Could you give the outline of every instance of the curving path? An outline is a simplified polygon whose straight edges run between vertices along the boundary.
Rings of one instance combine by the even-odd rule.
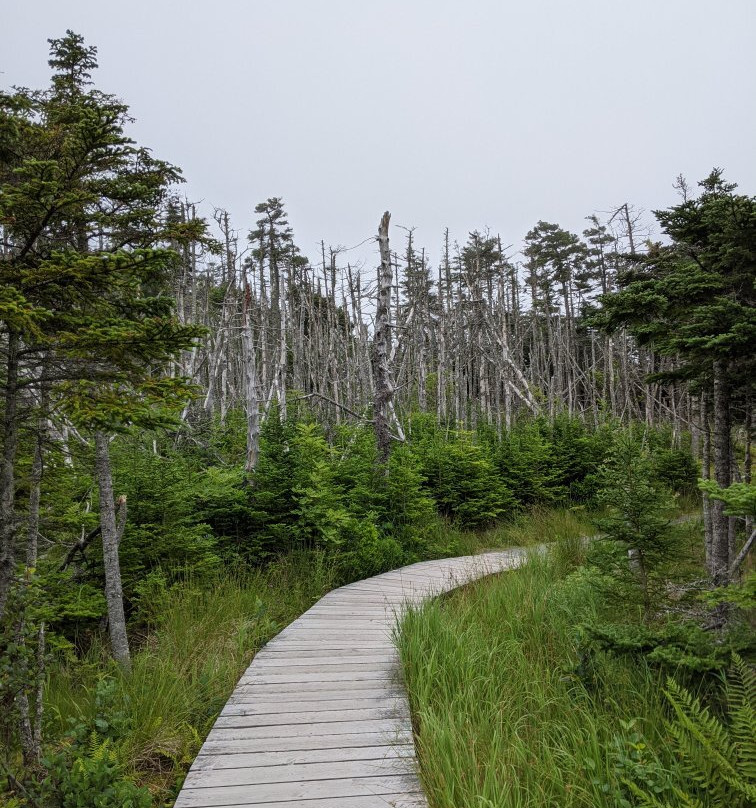
[[[400,609],[489,574],[520,566],[526,552],[513,548],[507,551],[418,563],[333,590],[267,644],[254,658],[202,746],[175,804],[176,808],[207,808],[211,806],[244,806],[266,808],[417,808],[427,806],[418,777],[408,703],[401,682],[398,655],[391,638]]]

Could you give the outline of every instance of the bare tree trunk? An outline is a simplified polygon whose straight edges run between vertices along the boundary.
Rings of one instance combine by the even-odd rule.
[[[439,265],[438,286],[439,314],[436,393],[436,419],[439,424],[445,422],[447,417],[446,383],[447,371],[446,365],[447,359],[446,337],[447,321],[447,310],[443,288],[441,270]]]
[[[745,429],[744,473],[743,474],[743,481],[747,484],[751,484],[752,480],[752,443],[753,417],[752,404],[749,397],[746,404]],[[745,533],[747,537],[752,533],[753,527],[753,516],[748,514],[745,518]]]
[[[17,523],[15,508],[15,462],[19,437],[17,417],[19,360],[20,339],[15,332],[10,332],[8,336],[3,421],[3,451],[0,469],[0,621],[3,617],[13,579],[15,564],[15,543]]]
[[[729,487],[731,479],[730,401],[725,360],[719,359],[714,362],[714,468],[715,480],[720,487]],[[719,586],[728,584],[731,561],[729,529],[729,519],[724,512],[726,505],[719,500],[714,500],[711,504],[713,533],[712,538],[711,571],[714,584]]]
[[[251,292],[249,284],[245,282],[243,305],[242,340],[242,353],[246,383],[245,387],[246,397],[247,430],[245,470],[247,474],[252,473],[256,467],[258,458],[260,429],[259,398],[257,382],[257,370],[252,321],[250,312],[251,304]]]
[[[44,411],[45,397],[43,392],[41,399],[42,412],[40,416],[35,444],[35,449],[29,481],[29,508],[27,526],[26,566],[29,570],[35,568],[37,564],[39,536],[39,527],[41,492],[41,486],[44,462],[44,444],[47,423]]]
[[[702,478],[708,481],[711,477],[711,433],[707,408],[708,394],[704,389],[700,398],[700,426],[701,436]],[[705,542],[705,559],[706,567],[711,575],[712,570],[711,551],[712,553],[713,528],[711,506],[711,498],[705,490],[702,495],[702,502]]]
[[[105,590],[111,646],[114,658],[125,671],[130,671],[131,663],[126,626],[120,568],[119,553],[119,532],[116,520],[116,504],[114,500],[108,436],[98,430],[95,434],[95,469],[98,483],[100,504],[100,520],[103,548],[103,558],[105,577]]]
[[[19,716],[19,740],[23,757],[24,766],[29,772],[40,768],[42,745],[42,724],[44,708],[44,687],[46,678],[45,663],[45,624],[41,621],[37,633],[37,640],[35,652],[36,667],[33,673],[29,671],[25,658],[22,664],[22,676],[26,680],[16,699]],[[25,643],[23,616],[19,623],[17,635],[19,644]],[[30,691],[33,696],[34,710],[29,697]]]
[[[283,274],[278,267],[277,273],[278,293],[279,333],[278,346],[277,378],[276,385],[279,416],[282,423],[287,420],[287,403],[286,399],[287,381],[287,367],[288,363],[287,348],[287,301]]]
[[[740,566],[751,550],[756,539],[756,530],[752,530],[743,546],[731,565],[729,572],[730,578],[732,579],[736,576]]]
[[[390,377],[390,371],[388,362],[389,350],[389,318],[391,291],[393,275],[389,245],[388,231],[390,216],[388,211],[383,214],[379,227],[378,240],[381,259],[378,282],[374,343],[374,356],[373,363],[375,382],[374,405],[374,423],[379,461],[386,465],[389,459],[391,447],[391,435],[389,425],[389,410],[394,392]]]

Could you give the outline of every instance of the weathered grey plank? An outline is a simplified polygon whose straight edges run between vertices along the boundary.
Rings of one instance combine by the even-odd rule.
[[[378,719],[347,720],[324,722],[315,721],[305,724],[280,724],[273,726],[262,726],[233,728],[215,725],[209,737],[219,740],[242,740],[248,738],[279,738],[295,736],[300,738],[309,736],[329,733],[333,735],[365,733],[394,733],[399,732],[406,727],[406,720],[392,718],[382,718]]]
[[[398,654],[391,640],[396,622],[407,607],[473,579],[521,564],[522,554],[504,552],[447,560],[422,562],[335,590],[327,595],[264,647],[253,660],[215,724],[194,763],[176,803],[176,808],[244,807],[273,808],[423,808],[427,805],[417,777],[408,702],[402,689]]]
[[[311,665],[306,659],[299,665],[264,665],[256,666],[255,671],[247,671],[245,677],[252,680],[256,677],[266,677],[308,674],[331,673],[336,669],[341,672],[354,672],[363,673],[372,671],[379,672],[394,670],[395,664],[393,660],[388,660],[360,662],[355,661],[345,662],[321,662]]]
[[[337,709],[362,709],[378,706],[394,706],[401,702],[407,702],[399,682],[395,688],[381,688],[384,683],[380,682],[371,690],[350,690],[345,693],[338,691],[323,691],[300,693],[267,694],[261,697],[257,694],[244,694],[238,699],[229,699],[220,715],[265,714],[271,712],[285,713],[290,712],[314,712]]]
[[[272,695],[276,696],[284,694],[302,694],[307,693],[308,698],[314,698],[319,691],[349,693],[357,695],[363,690],[370,690],[380,687],[387,691],[396,689],[396,683],[391,688],[391,680],[384,679],[378,680],[359,680],[351,679],[347,681],[329,682],[309,682],[305,691],[299,682],[268,682],[244,680],[234,693],[243,693],[247,695]]]
[[[354,796],[343,798],[324,798],[308,799],[304,801],[298,799],[293,801],[288,800],[272,802],[235,802],[231,808],[422,808],[427,805],[423,794],[386,794],[366,796]]]
[[[213,756],[229,754],[267,752],[302,751],[318,749],[351,749],[372,746],[384,746],[390,748],[396,745],[412,744],[412,731],[406,727],[402,731],[382,732],[365,732],[334,735],[329,732],[307,736],[300,735],[272,738],[216,739],[212,734],[203,746],[200,754]]]
[[[367,670],[343,671],[338,669],[331,671],[323,671],[307,673],[288,672],[277,675],[271,673],[269,669],[263,672],[246,672],[240,681],[241,684],[303,684],[315,683],[392,680],[396,675],[393,667],[389,666],[387,670],[379,671]]]
[[[184,788],[209,788],[217,786],[231,786],[258,785],[274,783],[299,783],[348,778],[394,775],[405,775],[412,776],[414,772],[414,760],[399,757],[320,763],[306,763],[270,766],[271,765],[255,765],[238,768],[208,769],[190,772],[184,784]]]
[[[285,652],[263,656],[259,653],[256,659],[256,667],[278,667],[302,665],[323,665],[344,664],[344,660],[348,659],[352,664],[384,663],[389,655],[370,653],[366,650],[359,652],[339,653],[330,653],[326,655],[322,652],[299,652],[292,654]]]
[[[278,640],[265,646],[265,652],[294,651],[298,650],[307,651],[349,651],[360,652],[381,650],[390,651],[394,649],[388,638],[380,642],[366,638],[360,642],[351,639],[339,640],[337,636],[328,640],[318,639],[320,640],[311,639],[302,641],[287,639],[288,641]]]
[[[329,763],[343,761],[367,760],[374,761],[390,758],[407,758],[414,761],[414,746],[410,743],[400,745],[349,746],[348,747],[270,752],[213,754],[207,755],[202,753],[196,758],[191,771],[233,768],[243,768],[247,766],[284,766],[309,763]]]
[[[420,789],[419,782],[416,777],[405,775],[386,775],[335,779],[292,783],[267,783],[254,786],[254,796],[260,800],[269,802],[284,801],[309,800],[317,798],[331,798],[369,796],[386,794],[419,793]],[[183,788],[175,804],[176,808],[210,808],[216,806],[233,806],[255,804],[250,802],[252,791],[251,786],[218,786],[209,788]]]
[[[289,712],[269,714],[248,713],[236,714],[223,714],[216,720],[215,728],[234,728],[272,726],[296,724],[304,724],[309,726],[314,722],[322,723],[362,721],[380,719],[408,718],[408,711],[395,707],[387,707],[349,708],[344,707],[328,710],[301,712]]]
[[[265,715],[273,714],[280,715],[293,714],[304,715],[312,713],[329,712],[336,710],[358,710],[382,708],[389,708],[396,704],[395,710],[400,708],[397,702],[401,700],[401,696],[389,697],[381,694],[368,698],[355,698],[301,701],[279,699],[275,701],[260,702],[256,699],[248,703],[228,702],[222,711],[220,716]]]

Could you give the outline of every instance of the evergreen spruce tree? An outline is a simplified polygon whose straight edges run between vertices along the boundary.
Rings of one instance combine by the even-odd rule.
[[[645,617],[650,617],[654,595],[653,576],[657,569],[670,558],[675,548],[675,543],[670,531],[671,495],[653,478],[653,462],[649,451],[630,431],[619,434],[609,456],[598,474],[600,487],[598,499],[607,509],[607,516],[599,521],[599,527],[608,540],[620,543],[626,549],[629,560],[628,569],[640,589]]]
[[[53,75],[50,89],[39,93],[21,89],[0,98],[0,133],[3,161],[0,170],[0,219],[6,247],[0,265],[0,317],[4,393],[3,458],[0,474],[0,617],[14,578],[17,554],[16,463],[21,425],[39,416],[39,402],[45,402],[45,415],[63,430],[70,424],[86,428],[96,437],[103,539],[105,545],[107,590],[119,593],[114,505],[106,478],[107,434],[136,425],[166,424],[169,410],[186,401],[189,391],[187,380],[162,374],[175,354],[191,346],[202,330],[177,323],[170,297],[164,293],[165,280],[177,255],[161,247],[164,235],[161,211],[172,183],[180,179],[179,171],[135,144],[125,133],[129,111],[122,102],[91,87],[91,73],[96,67],[96,49],[69,30],[62,39],[50,40]],[[111,612],[110,631],[122,620]],[[127,665],[127,651],[115,655]]]
[[[596,320],[610,331],[626,325],[642,345],[649,345],[659,354],[675,358],[674,370],[658,374],[656,378],[680,380],[696,390],[711,391],[714,413],[714,469],[716,482],[725,489],[731,483],[732,465],[731,427],[739,407],[747,406],[756,377],[756,287],[756,197],[735,194],[736,185],[724,181],[721,170],[716,169],[700,184],[701,194],[655,214],[670,243],[653,245],[647,255],[618,277],[619,292],[602,297],[603,310]],[[733,560],[729,521],[721,501],[712,503],[713,538],[707,561],[715,585],[726,585]]]

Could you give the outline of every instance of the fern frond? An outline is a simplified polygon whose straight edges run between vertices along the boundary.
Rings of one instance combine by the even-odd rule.
[[[693,797],[687,793],[675,787],[672,790],[677,801],[673,804],[667,801],[661,801],[657,796],[642,789],[635,783],[623,777],[622,782],[635,797],[639,800],[638,808],[704,808],[704,804],[699,800]]]
[[[756,674],[751,666],[744,662],[740,656],[734,654],[732,667],[728,675],[727,691],[728,705],[731,721],[730,733],[732,737],[738,761],[738,769],[747,782],[756,783]]]
[[[753,666],[745,662],[740,655],[735,652],[733,654],[733,664],[730,673],[730,677],[738,683],[744,694],[744,702],[752,705],[756,705],[756,671]]]
[[[723,778],[735,793],[741,795],[747,799],[750,806],[756,804],[756,783],[750,782],[750,783],[739,777],[732,778],[725,775]]]
[[[708,708],[701,705],[700,701],[669,677],[665,693],[674,710],[678,720],[670,729],[674,728],[676,737],[682,744],[681,751],[693,757],[698,757],[695,753],[695,745],[700,744],[707,756],[707,770],[713,764],[736,777],[735,765],[737,758],[726,729],[717,718],[711,715]]]

